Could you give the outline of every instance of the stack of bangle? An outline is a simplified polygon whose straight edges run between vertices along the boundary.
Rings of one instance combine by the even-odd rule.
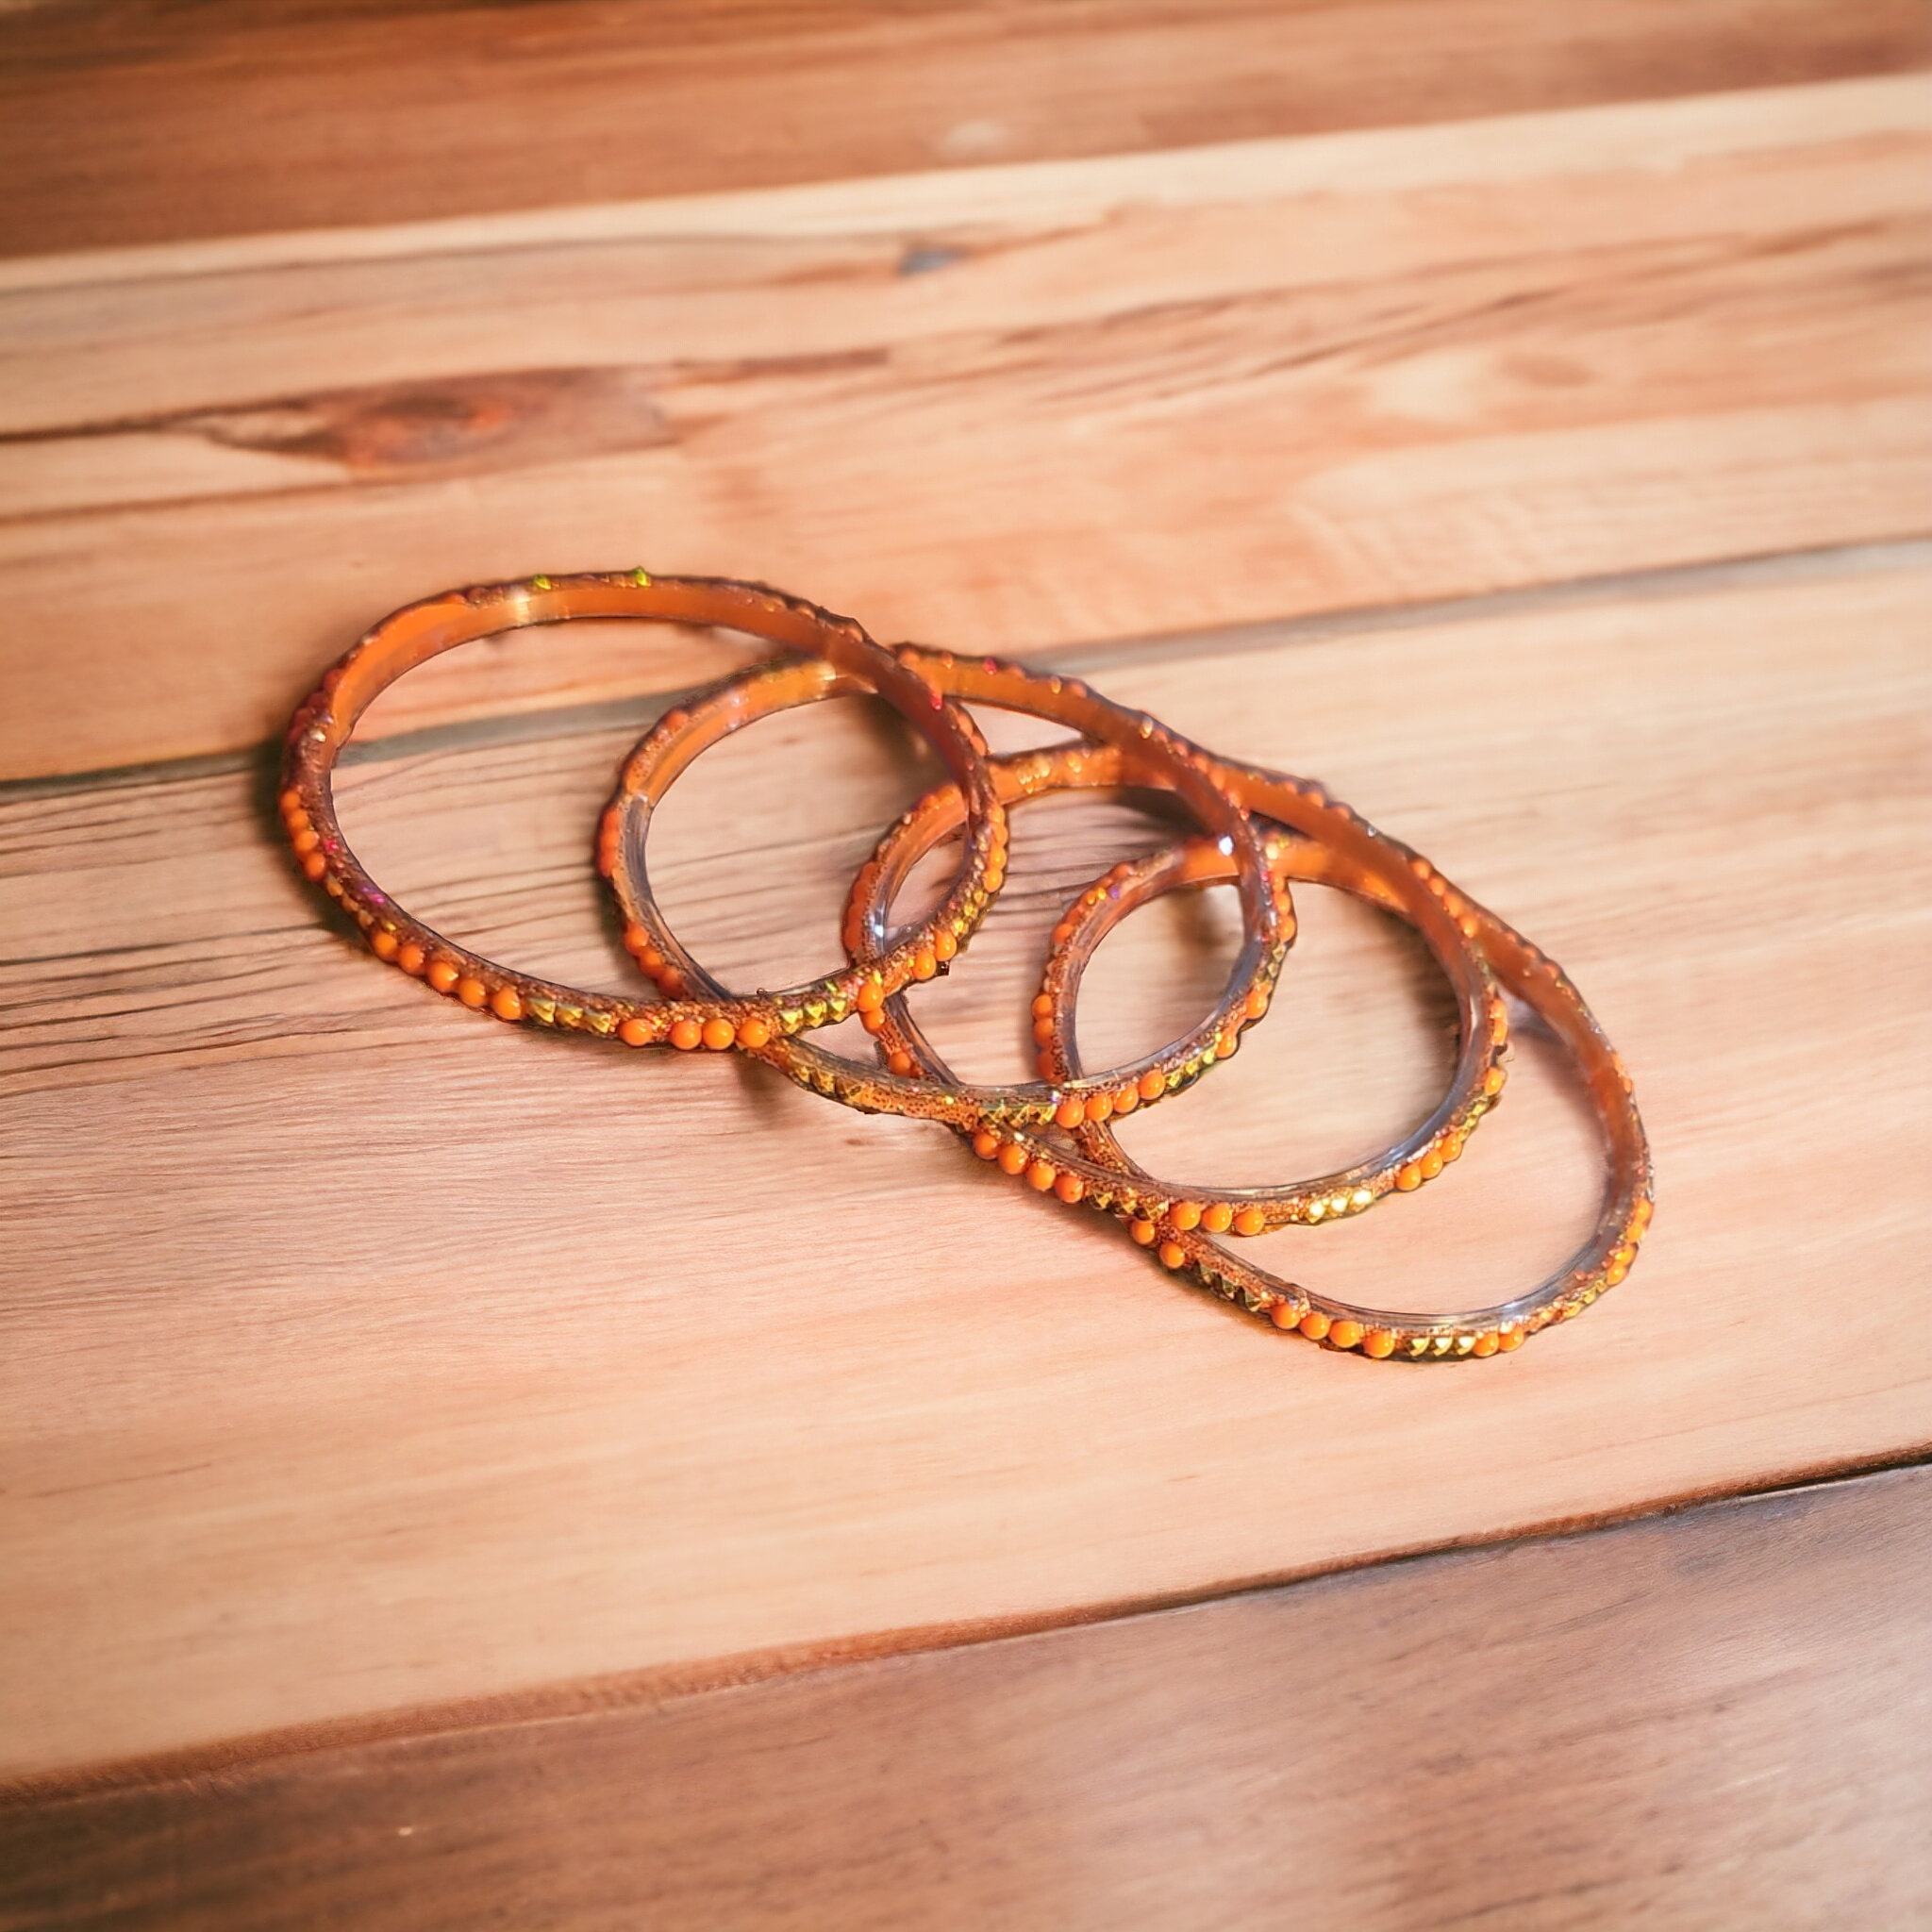
[[[1442,1360],[1507,1354],[1546,1325],[1577,1314],[1626,1274],[1652,1214],[1650,1158],[1626,1072],[1567,977],[1518,933],[1452,887],[1425,860],[1306,781],[1223,759],[1080,683],[1000,659],[875,643],[855,623],[757,585],[634,573],[526,580],[446,593],[386,618],[329,671],[290,724],[280,806],[301,870],[345,910],[376,956],[497,1019],[609,1037],[626,1045],[739,1051],[767,1061],[800,1085],[856,1108],[934,1120],[954,1128],[982,1158],[1038,1191],[1108,1214],[1161,1263],[1283,1330],[1376,1359]],[[625,945],[654,986],[651,996],[619,997],[538,979],[465,950],[419,923],[379,890],[351,853],[334,814],[331,772],[358,720],[377,692],[427,658],[480,636],[582,617],[644,618],[729,627],[779,645],[790,655],[727,678],[665,714],[630,754],[595,833],[595,860],[623,909]],[[1122,1149],[1110,1123],[1187,1087],[1238,1050],[1242,1030],[1264,1016],[1293,933],[1292,881],[1341,889],[1414,925],[1449,982],[1458,1015],[1458,1055],[1448,1092],[1424,1124],[1381,1154],[1341,1172],[1269,1188],[1181,1187],[1152,1177]],[[891,827],[853,882],[842,930],[847,960],[812,982],[777,992],[732,992],[692,958],[663,917],[650,889],[645,849],[653,808],[701,752],[756,720],[835,695],[880,696],[924,734],[951,775]],[[1536,1288],[1474,1310],[1426,1317],[1345,1304],[1274,1275],[1216,1239],[1347,1218],[1438,1176],[1502,1096],[1508,1033],[1507,992],[1539,1015],[1577,1064],[1600,1124],[1608,1161],[1605,1202],[1591,1238],[1566,1267]],[[1006,879],[1008,808],[1051,792],[1092,789],[1167,792],[1198,822],[1197,836],[1119,866],[1081,892],[1054,929],[1031,1018],[1041,1077],[1003,1086],[959,1081],[916,1026],[906,991],[949,971]],[[1164,1051],[1098,1074],[1083,1069],[1074,1043],[1078,986],[1092,953],[1125,914],[1181,885],[1232,882],[1242,908],[1243,941],[1221,999]],[[1045,750],[992,758],[965,706],[1012,710],[1070,727],[1078,738]],[[920,860],[957,839],[962,861],[936,909],[901,933],[891,923],[894,897]],[[874,1041],[874,1064],[828,1051],[803,1036],[855,1015]]]

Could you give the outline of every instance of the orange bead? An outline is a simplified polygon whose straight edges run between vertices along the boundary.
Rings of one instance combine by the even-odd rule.
[[[309,816],[305,809],[298,807],[286,810],[285,824],[291,836],[302,831],[309,826],[311,823]]]
[[[1059,1174],[1054,1184],[1054,1191],[1060,1200],[1071,1205],[1078,1203],[1085,1195],[1085,1181],[1077,1174],[1063,1172]]]
[[[636,958],[641,958],[651,946],[650,935],[641,924],[630,923],[625,926],[622,942],[627,952]]]
[[[1327,1335],[1331,1324],[1328,1316],[1317,1310],[1310,1309],[1301,1317],[1298,1325],[1301,1333],[1311,1340],[1320,1341]]]
[[[1174,1205],[1170,1209],[1167,1217],[1171,1226],[1179,1231],[1189,1231],[1199,1225],[1202,1219],[1202,1210],[1197,1205],[1190,1202],[1181,1202]]]
[[[1051,1018],[1041,1017],[1034,1020],[1032,1024],[1032,1036],[1037,1045],[1045,1046],[1052,1041],[1055,1032],[1055,1023]]]
[[[1138,1081],[1138,1092],[1141,1099],[1153,1102],[1166,1091],[1165,1076],[1158,1070],[1150,1070]]]
[[[641,1047],[651,1042],[652,1035],[650,1026],[641,1018],[630,1017],[622,1022],[617,1029],[619,1039],[625,1044],[635,1047]]]
[[[1269,1311],[1271,1321],[1280,1329],[1292,1330],[1298,1327],[1300,1319],[1291,1304],[1282,1300],[1273,1305]]]
[[[1256,1236],[1264,1231],[1266,1224],[1266,1216],[1263,1210],[1256,1207],[1249,1207],[1242,1209],[1235,1216],[1232,1225],[1235,1233],[1241,1236]]]
[[[523,1017],[524,1008],[521,996],[515,988],[503,985],[491,995],[490,1008],[498,1018],[507,1022],[518,1022]]]
[[[1226,1232],[1232,1224],[1235,1210],[1228,1204],[1218,1203],[1209,1206],[1202,1212],[1201,1224],[1207,1231],[1217,1234]]]
[[[1329,1331],[1328,1339],[1333,1345],[1342,1349],[1352,1349],[1362,1341],[1364,1333],[1363,1325],[1352,1320],[1344,1319],[1333,1323]]]
[[[455,990],[457,997],[465,1006],[474,1008],[479,1008],[488,1001],[490,990],[484,982],[472,976],[466,976],[458,979]]]
[[[1131,1114],[1140,1106],[1140,1095],[1137,1087],[1130,1083],[1116,1091],[1112,1096],[1114,1115],[1122,1117]]]
[[[327,868],[325,857],[319,851],[311,851],[303,858],[302,869],[306,876],[312,881],[321,880]]]
[[[1440,1175],[1443,1165],[1442,1156],[1439,1151],[1432,1149],[1424,1155],[1418,1164],[1423,1178],[1432,1179]]]
[[[395,959],[400,950],[400,941],[394,933],[385,928],[377,927],[370,933],[369,941],[372,951],[380,958],[391,961]]]
[[[922,948],[914,956],[911,968],[914,977],[922,981],[928,980],[936,974],[937,965],[934,954],[928,949]]]
[[[913,1062],[910,1055],[903,1050],[891,1053],[888,1062],[889,1070],[893,1074],[901,1077],[909,1077],[913,1072]]]
[[[1615,1263],[1607,1272],[1604,1278],[1606,1286],[1614,1287],[1621,1284],[1627,1274],[1627,1265],[1621,1263]]]
[[[426,960],[425,949],[416,941],[406,941],[400,948],[396,957],[396,962],[408,974],[418,975],[424,972]]]
[[[683,1019],[675,1023],[670,1029],[668,1036],[673,1045],[681,1050],[693,1050],[703,1042],[703,1028],[700,1023],[692,1019]]]
[[[1477,1336],[1473,1344],[1471,1352],[1475,1357],[1486,1357],[1494,1354],[1499,1347],[1499,1337],[1495,1331],[1488,1331]]]
[[[1030,1158],[1027,1149],[1023,1144],[1008,1141],[1002,1145],[997,1156],[998,1164],[1002,1171],[1011,1175],[1018,1175],[1025,1171]]]
[[[1113,1113],[1113,1101],[1111,1096],[1105,1092],[1087,1097],[1084,1108],[1085,1119],[1090,1123],[1098,1124],[1107,1121]]]
[[[990,1128],[981,1128],[974,1134],[971,1143],[975,1154],[983,1159],[991,1160],[997,1155],[1002,1143],[1000,1137]]]
[[[1044,1192],[1052,1189],[1058,1176],[1058,1171],[1052,1164],[1041,1158],[1034,1158],[1025,1171],[1026,1179],[1035,1190]]]
[[[320,835],[310,827],[300,830],[293,834],[292,841],[293,849],[299,854],[305,855],[316,851],[320,844]]]
[[[861,1014],[875,1012],[882,1007],[885,996],[883,985],[877,978],[871,978],[861,983],[855,998],[855,1005]]]
[[[755,1051],[768,1044],[771,1038],[771,1028],[764,1020],[753,1017],[740,1024],[737,1028],[737,1041],[740,1046]]]
[[[1043,1018],[1050,1017],[1054,1010],[1054,1000],[1052,994],[1042,992],[1034,998],[1031,1008],[1031,1013],[1036,1018]]]
[[[1128,1226],[1131,1239],[1138,1244],[1146,1246],[1153,1244],[1158,1230],[1155,1222],[1143,1219],[1136,1219],[1129,1222]]]
[[[1248,1018],[1257,1020],[1265,1015],[1269,1003],[1267,989],[1257,986],[1250,991],[1243,1008]]]
[[[1169,1241],[1161,1243],[1158,1251],[1158,1256],[1162,1264],[1172,1270],[1180,1268],[1186,1260],[1185,1251],[1176,1243]]]
[[[1056,1110],[1055,1119],[1061,1127],[1070,1129],[1084,1123],[1086,1116],[1085,1103],[1077,1097],[1071,1096],[1061,1102]]]
[[[735,1044],[737,1038],[737,1028],[731,1021],[719,1017],[712,1017],[704,1023],[701,1029],[701,1037],[705,1046],[715,1051],[726,1050]]]
[[[1364,1354],[1378,1359],[1385,1358],[1392,1353],[1396,1345],[1396,1337],[1389,1331],[1378,1329],[1370,1331],[1361,1338],[1360,1347]]]
[[[888,1023],[888,1016],[881,1010],[874,1009],[859,1014],[861,1027],[870,1035],[876,1036],[884,1030]]]
[[[279,795],[278,804],[283,812],[294,811],[302,806],[302,795],[298,789],[291,788],[283,791]]]
[[[1422,1185],[1423,1177],[1420,1166],[1412,1162],[1400,1169],[1395,1177],[1395,1184],[1398,1189],[1407,1191],[1413,1191]]]
[[[1501,1066],[1491,1066],[1486,1074],[1483,1084],[1483,1091],[1487,1095],[1493,1096],[1501,1092],[1506,1081],[1506,1072]]]
[[[935,932],[932,941],[932,951],[936,959],[941,962],[949,961],[957,956],[958,941],[951,930],[943,927]]]
[[[1500,1332],[1498,1339],[1499,1349],[1503,1352],[1511,1352],[1521,1347],[1525,1338],[1524,1331],[1517,1329],[1509,1329]]]
[[[428,966],[425,976],[429,984],[439,992],[447,994],[456,987],[461,975],[458,970],[453,963],[443,959],[437,959]]]

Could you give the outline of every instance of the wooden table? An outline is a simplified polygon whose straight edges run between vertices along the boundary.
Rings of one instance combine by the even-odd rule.
[[[9,1926],[1903,1926],[1932,1922],[1932,1370],[1927,1367],[1932,521],[1932,37],[1923,7],[1872,0],[978,6],[154,5],[17,8],[0,25],[0,530],[8,615],[0,722],[0,1924]],[[637,563],[774,580],[902,635],[1076,671],[1229,754],[1318,774],[1563,959],[1633,1067],[1659,1166],[1657,1232],[1625,1288],[1519,1356],[1439,1373],[1325,1355],[1171,1283],[1091,1217],[1022,1196],[930,1128],[839,1113],[737,1063],[612,1052],[477,1023],[359,958],[293,875],[274,835],[268,741],[315,670],[384,609],[453,583]],[[376,872],[443,928],[558,975],[625,983],[586,852],[615,758],[675,693],[746,658],[718,637],[595,626],[458,653],[386,700],[342,785],[346,824]],[[1236,1062],[1127,1137],[1156,1166],[1242,1181],[1318,1170],[1417,1118],[1443,1075],[1445,1007],[1424,960],[1374,916],[1313,891],[1280,1002]],[[657,829],[665,902],[708,960],[748,984],[828,958],[843,881],[927,769],[856,701],[747,732],[690,774]],[[1533,1031],[1504,1108],[1451,1178],[1383,1214],[1262,1246],[1337,1291],[1452,1307],[1525,1285],[1565,1256],[1595,1198],[1589,1121]],[[1023,812],[1011,884],[965,971],[922,996],[935,1034],[974,1073],[1018,1073],[1039,943],[1069,893],[1151,831],[1115,804]],[[1153,1045],[1197,1012],[1228,952],[1214,893],[1130,921],[1096,965],[1081,1036],[1096,1059]]]

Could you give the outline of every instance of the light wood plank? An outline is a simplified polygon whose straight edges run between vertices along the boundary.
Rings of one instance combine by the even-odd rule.
[[[1086,164],[1039,213],[1007,182],[991,225],[936,226],[929,182],[913,228],[448,256],[18,291],[0,306],[33,431],[0,466],[0,563],[10,582],[0,774],[84,769],[232,747],[270,735],[316,668],[383,610],[457,581],[628,562],[768,577],[859,614],[882,635],[921,633],[1022,650],[1923,531],[1932,492],[1931,330],[1921,287],[1932,93],[1916,78],[1346,138],[1360,170],[1284,144],[1254,179],[1225,155],[1204,161],[1174,207],[1141,206],[1142,160]],[[637,689],[635,662],[612,658],[573,694]],[[963,221],[987,188],[944,175]],[[876,225],[890,205],[862,194],[847,217]],[[949,265],[907,275],[911,247]]]
[[[585,0],[533,6],[164,4],[114,5],[11,8],[0,17],[1,252],[23,252],[433,216],[1019,158],[1168,148],[1208,140],[1441,119],[1826,79],[1932,62],[1932,34],[1911,0],[1622,0],[1615,8],[1553,8],[1529,0],[1224,1],[1178,8],[1143,0],[1022,5],[788,5],[760,0],[622,6]]]
[[[443,1006],[327,935],[284,867],[246,772],[13,794],[4,805],[8,1106],[0,1129],[11,1280],[0,1342],[5,1768],[30,1773],[293,1724],[786,1645],[1160,1598],[1886,1456],[1932,1440],[1932,1379],[1904,1337],[1923,1309],[1926,1125],[1928,570],[1873,564],[1687,593],[1579,599],[1326,641],[1202,640],[1091,666],[1105,687],[1229,751],[1315,772],[1521,924],[1572,969],[1634,1067],[1659,1158],[1657,1231],[1632,1280],[1581,1324],[1507,1360],[1433,1374],[1318,1355],[1179,1291],[1089,1216],[1020,1196],[935,1132],[842,1115],[745,1070],[512,1033]],[[533,964],[616,973],[579,850],[621,730],[380,757],[354,773],[351,832],[437,916]],[[1439,1015],[1404,949],[1315,908],[1275,1021],[1197,1093],[1137,1122],[1136,1148],[1195,1173],[1276,1174],[1382,1141],[1420,1106],[1440,1054]],[[665,808],[670,905],[732,973],[776,966],[770,935],[814,958],[866,832],[919,782],[849,722],[819,717],[744,735]],[[1591,1200],[1592,1162],[1573,1104],[1528,1041],[1507,1106],[1440,1188],[1286,1249],[1310,1278],[1438,1306],[1554,1266]],[[1040,808],[1015,873],[1016,911],[930,1004],[970,1067],[1012,1061],[1028,935],[1120,832]],[[1155,920],[1126,933],[1095,996],[1097,1041],[1186,1017],[1213,969],[1212,927]]]
[[[1665,1932],[1916,1926],[1932,1911],[1932,1477],[1923,1467],[1549,1542],[1423,1559],[1156,1616],[521,1725],[295,1756],[224,1775],[0,1813],[0,1907],[8,1924],[67,1928],[376,1926],[424,1932],[502,1918],[560,1928],[1040,1927],[1044,1932],[1337,1924],[1366,1932],[1494,1924],[1531,1932],[1638,1924]]]

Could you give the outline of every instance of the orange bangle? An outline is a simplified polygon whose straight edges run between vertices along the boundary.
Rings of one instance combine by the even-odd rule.
[[[343,906],[377,957],[425,981],[436,991],[503,1020],[617,1038],[626,1044],[756,1048],[775,1038],[843,1019],[869,976],[895,989],[911,978],[922,952],[956,949],[971,934],[1004,876],[1008,827],[987,771],[985,746],[971,720],[851,621],[763,587],[721,579],[658,577],[640,572],[531,579],[457,591],[402,608],[383,620],[329,670],[289,725],[279,806],[303,874]],[[447,649],[514,628],[579,618],[638,618],[730,627],[805,654],[812,671],[849,675],[906,714],[939,753],[966,802],[965,858],[944,900],[920,929],[867,975],[847,966],[812,983],[778,992],[643,1001],[572,988],[524,974],[456,944],[416,920],[379,889],[361,867],[341,831],[332,798],[333,767],[369,702],[405,673]],[[599,862],[608,870],[618,831],[608,814],[599,832]]]
[[[1260,838],[1247,815],[1204,774],[1204,756],[1144,716],[1101,699],[1077,681],[1047,676],[995,658],[960,659],[907,646],[896,654],[940,697],[1014,709],[1072,726],[1108,742],[1065,755],[1105,760],[1111,771],[1129,759],[1141,781],[1173,791],[1224,844],[1242,902],[1245,936],[1225,993],[1207,1018],[1162,1053],[1108,1073],[1038,1083],[985,1085],[923,1077],[907,1055],[874,1068],[801,1041],[774,1038],[756,1049],[798,1083],[861,1110],[932,1119],[969,1132],[985,1129],[1020,1137],[1027,1127],[1067,1126],[1130,1090],[1143,1103],[1181,1089],[1232,1051],[1241,1030],[1262,1012],[1292,932],[1291,907],[1270,873]],[[626,758],[612,807],[618,829],[606,868],[624,915],[625,945],[658,983],[725,1000],[731,996],[685,949],[651,896],[643,851],[651,809],[676,775],[709,744],[751,720],[866,687],[824,664],[781,660],[729,677],[659,722]],[[864,982],[852,1006],[874,1033],[900,989],[883,974],[882,963],[904,951],[884,939],[859,949],[848,924],[847,948]],[[914,964],[914,977],[944,973],[952,956],[930,950]],[[880,862],[876,856],[860,874],[861,888]],[[958,792],[949,786],[940,794],[958,808]]]
[[[1455,914],[1464,935],[1500,982],[1550,1025],[1583,1073],[1610,1158],[1606,1196],[1595,1229],[1569,1263],[1535,1289],[1491,1307],[1433,1317],[1346,1304],[1283,1280],[1212,1240],[1208,1225],[1160,1228],[1158,1258],[1253,1313],[1332,1347],[1407,1359],[1483,1357],[1509,1351],[1551,1323],[1572,1318],[1624,1278],[1651,1221],[1651,1159],[1627,1074],[1571,982],[1521,935],[1457,891],[1424,860],[1410,854],[1407,872]],[[1144,858],[1121,870],[1120,891],[1082,902],[1068,937],[1054,947],[1058,971],[1048,1050],[1055,1062],[1076,1068],[1075,1007],[1081,973],[1099,942],[1126,911],[1177,886],[1226,878],[1225,862],[1211,846],[1198,841]],[[1318,840],[1284,841],[1275,860],[1294,877],[1339,887],[1407,919],[1412,914],[1389,876],[1343,864]],[[1105,1124],[1075,1130],[1083,1152],[1120,1173],[1141,1173]],[[1242,772],[1250,797],[1291,782],[1270,773]]]
[[[1507,1016],[1487,964],[1447,908],[1409,869],[1407,853],[1324,800],[1315,809],[1329,837],[1348,847],[1348,856],[1324,842],[1335,865],[1386,879],[1384,893],[1423,934],[1450,982],[1458,1008],[1459,1052],[1449,1091],[1424,1124],[1382,1155],[1335,1174],[1281,1187],[1176,1186],[1107,1155],[1110,1136],[1091,1148],[1081,1135],[1135,1104],[1105,1104],[1058,1124],[1075,1135],[1072,1149],[1010,1124],[974,1142],[980,1156],[1138,1225],[1144,1244],[1198,1226],[1253,1236],[1293,1223],[1313,1224],[1360,1213],[1391,1191],[1412,1189],[1452,1161],[1503,1091]],[[1135,869],[1123,865],[1087,890],[1054,930],[1047,968],[1033,1011],[1044,1074],[1059,1091],[1078,1091],[1079,1062],[1057,1044],[1061,1013],[1092,943],[1147,892],[1134,889]],[[869,948],[881,942],[892,896],[917,863],[958,826],[958,793],[943,787],[925,796],[891,832],[855,885],[847,925],[848,947],[857,923]],[[1124,782],[1123,761],[1108,748],[1051,748],[991,761],[998,793],[1007,805],[1055,791],[1114,787]],[[943,1081],[951,1077],[901,1001],[889,1001],[879,1043]],[[1182,848],[1202,880],[1226,880],[1229,863],[1211,841]],[[1315,789],[1286,779],[1306,798],[1321,797]],[[1090,942],[1080,936],[1102,921]],[[1160,891],[1184,881],[1165,877]]]

